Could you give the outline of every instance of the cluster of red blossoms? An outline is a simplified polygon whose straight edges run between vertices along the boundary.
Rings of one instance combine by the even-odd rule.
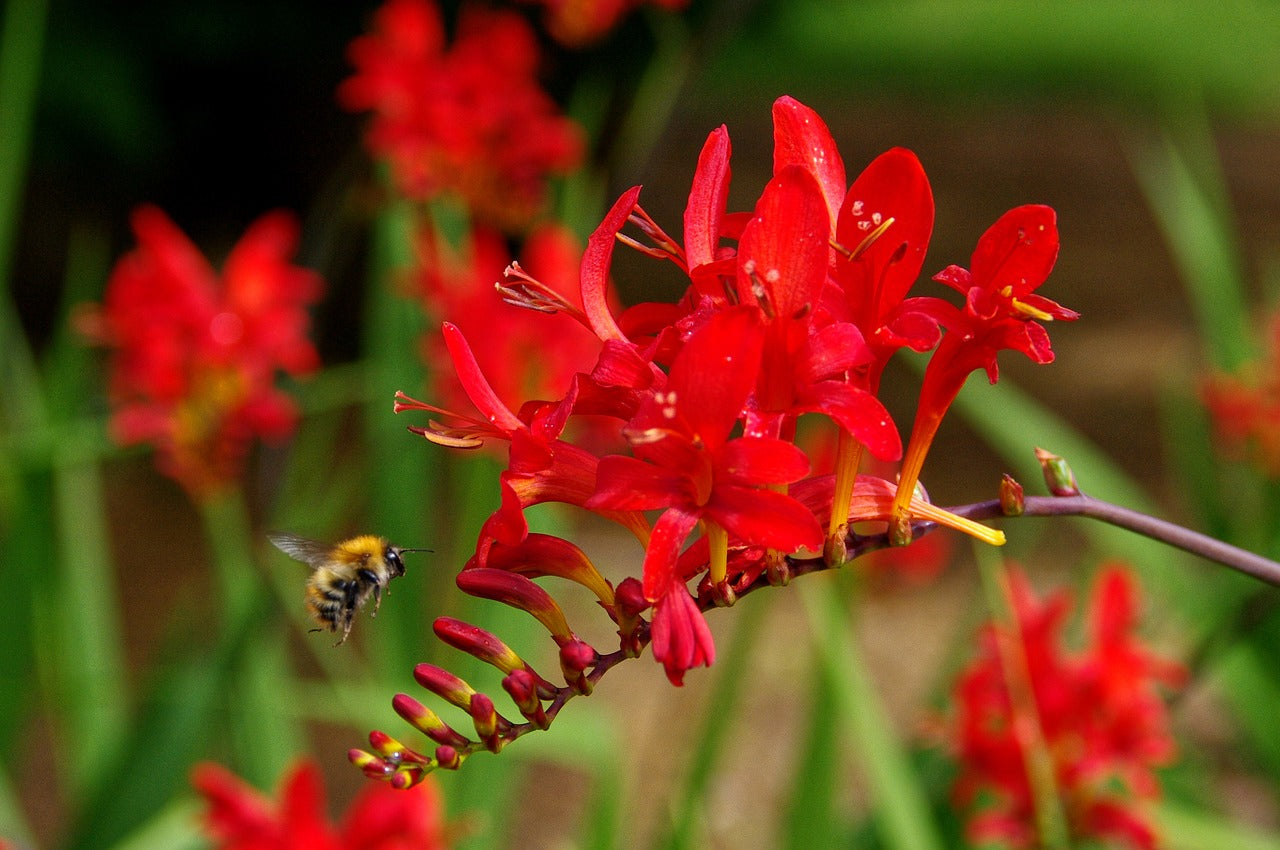
[[[307,336],[310,320],[307,309],[322,293],[321,281],[314,273],[289,262],[298,247],[298,223],[289,212],[271,212],[257,220],[231,250],[219,275],[189,239],[157,208],[145,206],[135,210],[131,223],[139,245],[117,262],[107,283],[103,304],[78,315],[78,326],[88,337],[112,349],[109,390],[114,410],[112,425],[115,438],[123,444],[147,442],[156,446],[159,467],[198,498],[206,497],[238,476],[244,456],[255,438],[282,439],[292,433],[297,416],[294,404],[273,385],[278,371],[300,376],[318,367],[318,356]]]
[[[306,760],[295,765],[282,780],[277,804],[219,765],[206,762],[195,767],[192,774],[192,784],[205,801],[204,830],[218,850],[442,850],[449,845],[438,791],[432,783],[424,783],[409,793],[401,793],[383,785],[369,784],[361,791],[337,827],[328,820],[319,770],[315,764]]]
[[[463,201],[473,219],[507,230],[520,231],[544,207],[547,175],[571,173],[579,164],[584,146],[582,129],[561,114],[558,106],[537,82],[540,49],[533,29],[518,13],[467,5],[461,10],[451,42],[439,9],[431,0],[389,0],[376,11],[373,32],[352,41],[348,52],[356,73],[339,87],[338,99],[347,109],[374,113],[365,141],[374,156],[389,163],[396,188],[407,198],[424,201],[446,195]]]
[[[1063,592],[1038,601],[1020,572],[1012,575],[1013,628],[989,627],[983,632],[980,657],[961,676],[956,689],[956,743],[962,771],[954,792],[960,804],[976,810],[968,825],[971,840],[1019,848],[1037,846],[1037,806],[1046,804],[1031,777],[1033,759],[1044,756],[1051,789],[1065,819],[1072,844],[1091,840],[1144,849],[1156,847],[1156,834],[1135,801],[1152,800],[1159,794],[1154,768],[1170,763],[1175,749],[1158,686],[1177,687],[1185,677],[1184,669],[1151,653],[1133,633],[1140,601],[1129,573],[1114,566],[1100,573],[1091,598],[1087,644],[1078,654],[1063,652],[1061,631],[1071,603]]]
[[[598,353],[555,399],[532,399],[513,409],[496,393],[459,328],[446,323],[442,333],[457,374],[479,415],[466,415],[398,395],[395,409],[430,412],[439,418],[414,430],[442,445],[471,449],[490,439],[509,442],[509,464],[500,477],[501,505],[481,529],[474,555],[456,580],[464,591],[524,609],[542,621],[560,648],[560,664],[570,692],[587,693],[612,660],[578,638],[549,594],[530,579],[551,575],[577,582],[594,592],[619,631],[621,656],[635,656],[649,643],[674,684],[692,667],[713,663],[714,647],[702,610],[729,603],[759,580],[783,584],[802,563],[838,564],[847,559],[850,522],[890,521],[895,542],[908,542],[914,521],[941,522],[997,544],[1003,535],[930,505],[916,493],[917,475],[941,418],[970,372],[983,367],[994,381],[998,351],[1012,348],[1043,364],[1054,357],[1041,321],[1076,318],[1076,314],[1034,293],[1054,266],[1058,245],[1054,213],[1045,206],[1023,206],[1008,212],[981,237],[968,269],[951,265],[936,277],[965,298],[961,307],[931,296],[906,297],[921,270],[935,212],[928,182],[915,155],[898,148],[877,157],[849,187],[839,152],[818,114],[786,96],[774,104],[774,175],[751,212],[727,212],[731,142],[724,126],[711,133],[701,153],[684,216],[683,241],[671,237],[639,206],[639,186],[623,193],[590,238],[580,265],[581,302],[571,303],[517,270],[501,288],[506,298],[571,316],[596,337]],[[530,728],[543,728],[565,695],[496,637],[443,617],[435,626],[442,639],[498,667],[526,723],[517,726],[494,712],[492,700],[442,669],[421,664],[415,674],[422,685],[472,714],[480,741],[470,741],[406,695],[396,697],[396,710],[440,745],[432,758],[415,753],[381,732],[371,735],[376,755],[353,750],[352,759],[369,774],[409,785],[434,766],[455,766],[475,748],[496,749]],[[591,511],[630,530],[645,551],[640,575],[611,584],[570,540],[530,533],[523,511],[542,502],[562,502]],[[899,484],[856,473],[863,449],[884,462],[903,456],[898,430],[876,395],[885,364],[902,346],[933,353]],[[608,303],[606,283],[617,242],[669,263],[688,283],[678,303],[641,303],[615,316]],[[842,429],[834,473],[816,470],[794,440],[801,414],[825,415]],[[615,448],[601,453],[574,441],[572,425],[580,416],[614,422]],[[631,222],[640,238],[620,232]]]
[[[542,6],[544,10],[544,19],[547,30],[556,40],[569,47],[578,47],[597,41],[610,31],[627,13],[644,4],[646,0],[520,0],[525,3]],[[688,0],[649,0],[652,4],[671,11],[677,11],[687,6]]]

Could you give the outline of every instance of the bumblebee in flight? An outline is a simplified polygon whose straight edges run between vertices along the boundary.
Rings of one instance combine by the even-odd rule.
[[[348,637],[356,613],[372,595],[375,604],[374,615],[379,608],[383,591],[392,579],[404,575],[405,569],[401,555],[405,552],[433,551],[429,549],[410,549],[395,547],[384,538],[373,535],[359,535],[331,545],[289,533],[272,533],[267,537],[281,551],[311,568],[305,591],[305,602],[308,612],[321,628],[342,635],[335,645],[341,645]]]

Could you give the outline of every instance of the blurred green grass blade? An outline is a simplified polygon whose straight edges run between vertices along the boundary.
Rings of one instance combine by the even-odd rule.
[[[292,684],[292,673],[281,628],[265,628],[249,638],[243,664],[234,673],[226,701],[233,758],[239,774],[256,787],[265,788],[274,786],[288,764],[306,750],[302,728],[291,709],[296,697]]]
[[[831,583],[811,580],[796,583],[808,616],[813,645],[834,684],[841,715],[854,739],[859,765],[870,784],[875,806],[877,832],[888,850],[942,850],[943,845],[932,818],[926,793],[876,694],[860,648],[850,628],[842,597]]]
[[[722,54],[710,75],[718,91],[737,95],[758,89],[772,94],[811,91],[845,92],[853,81],[878,93],[905,91],[913,98],[945,99],[949,108],[963,108],[965,98],[988,104],[1014,98],[1113,104],[1128,111],[1152,114],[1185,99],[1189,90],[1216,111],[1248,116],[1273,116],[1280,112],[1280,63],[1275,62],[1275,45],[1280,42],[1280,14],[1268,0],[1241,0],[1226,4],[1197,0],[1157,4],[1142,0],[1075,0],[1069,3],[1031,4],[1018,0],[862,0],[856,3],[825,0],[790,0],[769,5],[772,12]]]
[[[1157,140],[1132,138],[1128,147],[1131,165],[1178,268],[1212,364],[1218,369],[1235,370],[1256,354],[1247,304],[1243,266],[1229,213],[1218,200],[1227,193],[1213,164],[1203,162],[1195,168],[1183,148],[1211,146],[1211,140],[1181,144],[1167,131]]]
[[[766,599],[747,597],[734,607],[736,625],[732,636],[711,669],[715,674],[715,683],[705,703],[698,732],[692,738],[693,745],[687,757],[682,785],[671,793],[672,818],[666,837],[655,846],[673,850],[704,846],[704,837],[698,834],[704,814],[702,803],[707,797],[711,779],[718,764],[736,713],[741,702],[744,685],[750,680],[749,667],[768,608]]]
[[[48,4],[46,0],[7,0],[0,24],[0,153],[0,297],[8,297],[13,250],[23,198],[42,61]]]
[[[58,423],[68,422],[73,415],[82,413],[87,398],[96,401],[101,394],[92,382],[103,379],[101,373],[94,365],[94,354],[83,339],[79,337],[71,323],[72,312],[77,305],[97,299],[109,273],[110,261],[109,240],[103,232],[85,227],[72,227],[69,238],[62,301],[52,339],[45,357],[44,376],[51,418]]]
[[[1232,822],[1224,817],[1197,811],[1167,801],[1158,806],[1156,819],[1165,850],[1280,850],[1280,838],[1265,834],[1254,828]]]
[[[368,273],[364,322],[366,378],[371,394],[364,416],[365,434],[370,457],[368,476],[371,530],[405,547],[431,546],[425,521],[428,505],[435,504],[431,447],[416,442],[391,410],[395,391],[402,390],[411,394],[421,392],[425,378],[420,353],[425,321],[421,308],[407,299],[402,284],[413,265],[412,212],[407,204],[398,203],[387,206],[375,220],[371,267]],[[429,627],[419,606],[426,594],[430,576],[427,570],[410,570],[400,580],[402,597],[416,600],[419,605],[387,605],[379,615],[379,626],[388,638],[379,653],[379,667],[386,675],[405,674],[418,659]]]
[[[116,749],[127,727],[128,696],[120,601],[117,596],[101,477],[97,466],[90,463],[59,464],[54,473],[57,557],[50,626],[54,636],[51,678],[56,681],[53,705],[59,715],[60,739],[71,756],[63,761],[73,799],[81,799],[100,777],[112,751]]]
[[[217,730],[216,718],[253,635],[267,616],[271,607],[262,602],[237,610],[238,619],[230,624],[209,652],[200,652],[201,642],[188,635],[173,641],[169,659],[156,665],[150,682],[146,685],[127,738],[122,741],[85,804],[74,813],[65,850],[100,850],[126,838],[189,785],[188,773],[193,760],[209,750]]]
[[[189,797],[173,801],[157,812],[148,820],[109,850],[200,850],[209,846],[209,842],[197,832],[196,826],[202,811],[202,804]]]
[[[36,669],[34,659],[34,633],[35,611],[46,593],[43,566],[54,562],[51,507],[53,486],[51,472],[46,468],[17,465],[16,500],[0,520],[0,549],[5,555],[0,561],[0,581],[12,602],[0,622],[0,701],[0,761],[15,764],[13,756],[34,693],[31,685]]]
[[[842,828],[835,821],[835,790],[838,784],[842,753],[839,744],[839,702],[832,679],[825,664],[815,657],[812,664],[812,679],[810,696],[806,704],[809,713],[808,726],[791,786],[790,799],[787,803],[780,846],[796,850],[829,846]]]

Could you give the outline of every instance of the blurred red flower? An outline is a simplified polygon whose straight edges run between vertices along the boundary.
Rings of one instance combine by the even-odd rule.
[[[544,6],[544,19],[548,32],[558,41],[570,47],[579,47],[600,39],[613,29],[622,17],[632,10],[644,4],[645,0],[522,0],[527,3]],[[683,9],[689,0],[648,0],[653,4],[672,11]]]
[[[970,838],[1017,847],[1037,846],[1036,795],[1027,767],[1036,750],[1049,758],[1059,801],[1073,842],[1092,838],[1130,847],[1153,848],[1157,839],[1142,807],[1160,794],[1154,768],[1171,762],[1176,747],[1157,685],[1178,686],[1185,676],[1183,668],[1154,654],[1134,635],[1139,603],[1135,581],[1125,569],[1113,565],[1099,575],[1089,604],[1087,646],[1074,655],[1063,649],[1061,631],[1071,603],[1063,592],[1038,600],[1021,574],[1013,572],[1012,597],[1017,629],[989,626],[983,633],[979,657],[961,674],[956,689],[955,733],[961,772],[954,791],[961,805],[976,808],[969,822]],[[1010,696],[1021,692],[1031,697],[1025,701]],[[1030,701],[1034,716],[1021,710]]]
[[[112,350],[109,391],[113,406],[112,433],[121,444],[154,443],[160,468],[200,498],[235,478],[253,438],[279,439],[291,434],[297,415],[292,400],[273,386],[277,369],[298,376],[316,368],[319,356],[306,336],[310,322],[306,307],[320,296],[322,285],[315,273],[289,263],[298,243],[298,225],[292,214],[277,210],[258,219],[232,249],[219,276],[185,235],[157,208],[143,205],[131,218],[138,245],[116,263],[107,283],[103,305],[86,309],[76,319],[81,332]]]
[[[411,199],[426,200],[445,194],[463,199],[475,219],[512,231],[523,230],[544,205],[547,176],[571,172],[580,162],[584,145],[582,130],[564,115],[536,80],[540,54],[536,36],[526,21],[516,13],[466,6],[461,10],[452,44],[448,43],[440,10],[431,0],[389,0],[376,11],[372,33],[354,39],[348,52],[356,73],[338,88],[338,99],[346,109],[374,113],[365,141],[372,154],[389,162],[397,189]]]
[[[312,761],[302,761],[293,766],[282,779],[277,800],[272,800],[218,764],[200,763],[192,771],[192,784],[205,801],[204,830],[218,850],[439,850],[447,846],[442,803],[435,785],[424,781],[405,791],[380,783],[366,783],[338,825],[329,822],[319,770]]]
[[[1266,356],[1246,364],[1234,374],[1214,373],[1201,384],[1201,399],[1226,450],[1243,453],[1250,446],[1256,451],[1259,465],[1271,478],[1280,478],[1280,315],[1272,318]]]

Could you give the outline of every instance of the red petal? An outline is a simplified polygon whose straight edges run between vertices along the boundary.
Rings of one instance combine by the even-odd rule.
[[[723,444],[739,417],[745,402],[755,383],[762,355],[763,331],[756,308],[741,306],[716,313],[690,337],[671,367],[667,388],[675,394],[675,404],[681,417],[691,431],[690,436],[700,438],[703,444],[713,450]]]
[[[890,461],[899,459],[902,453],[901,438],[886,408],[873,394],[845,383],[834,381],[824,381],[808,386],[798,401],[802,410],[824,413],[845,428],[878,459]]]
[[[635,186],[623,194],[615,203],[601,223],[588,239],[588,244],[582,258],[580,277],[583,308],[593,332],[603,341],[614,339],[625,339],[617,325],[609,308],[607,298],[609,289],[607,283],[616,236],[628,219],[635,207],[641,187]]]
[[[720,238],[720,224],[726,209],[730,175],[731,146],[727,128],[723,125],[710,134],[700,154],[684,215],[684,242],[687,266],[691,273],[697,267],[715,260]],[[719,298],[723,292],[705,293]]]
[[[773,312],[780,318],[787,319],[803,314],[816,305],[826,279],[829,251],[829,217],[820,188],[811,173],[798,166],[791,165],[785,167],[770,181],[756,205],[754,215],[744,232],[739,246],[738,287],[744,301],[750,302],[753,283],[759,283],[768,292]]]
[[[645,597],[652,602],[657,602],[672,586],[673,574],[680,548],[698,522],[700,512],[689,512],[673,507],[663,512],[654,525],[643,564],[642,583]]]
[[[811,108],[788,96],[777,98],[773,106],[774,140],[774,175],[778,174],[789,165],[798,165],[809,171],[819,184],[828,213],[827,236],[833,232],[838,211],[846,190],[846,179],[843,161],[826,124]]]
[[[600,460],[597,470],[597,490],[586,502],[585,507],[591,510],[618,510],[625,511],[658,509],[691,500],[688,478],[682,470],[665,468],[622,455],[609,455]]]
[[[813,514],[800,503],[789,496],[769,490],[732,486],[717,486],[704,510],[706,515],[744,542],[789,553],[801,548],[820,549],[823,541],[823,531]]]
[[[920,274],[934,221],[934,205],[930,185],[920,162],[912,152],[903,148],[893,148],[873,160],[850,187],[837,218],[836,239],[847,250],[854,251],[871,232],[891,217],[894,221],[882,235],[854,260],[837,259],[837,272],[857,321],[867,331],[866,319],[877,320],[902,300]]]
[[[733,476],[741,482],[751,484],[785,484],[795,482],[806,476],[810,470],[809,459],[800,448],[784,440],[767,437],[743,437],[727,442],[718,458],[719,469]],[[717,475],[717,481],[723,480]]]
[[[682,685],[684,673],[695,666],[703,665],[708,666],[714,663],[715,649],[711,633],[701,612],[683,584],[673,580],[660,596],[655,607],[652,625],[652,645],[655,659],[661,662],[670,681],[677,686]]]
[[[798,377],[804,382],[808,383],[839,376],[848,371],[871,362],[873,355],[858,327],[852,323],[838,322],[823,327],[808,338],[803,364],[804,374]]]
[[[996,292],[1011,286],[1014,297],[1020,297],[1032,291],[1043,283],[1054,266],[1059,248],[1059,240],[1054,209],[1041,205],[1025,205],[1007,212],[982,235],[972,257],[970,268],[975,284],[991,292]]]
[[[498,398],[481,371],[473,353],[462,334],[456,326],[446,322],[442,327],[442,332],[460,382],[471,401],[486,419],[497,428],[507,434],[523,429],[524,425]]]

